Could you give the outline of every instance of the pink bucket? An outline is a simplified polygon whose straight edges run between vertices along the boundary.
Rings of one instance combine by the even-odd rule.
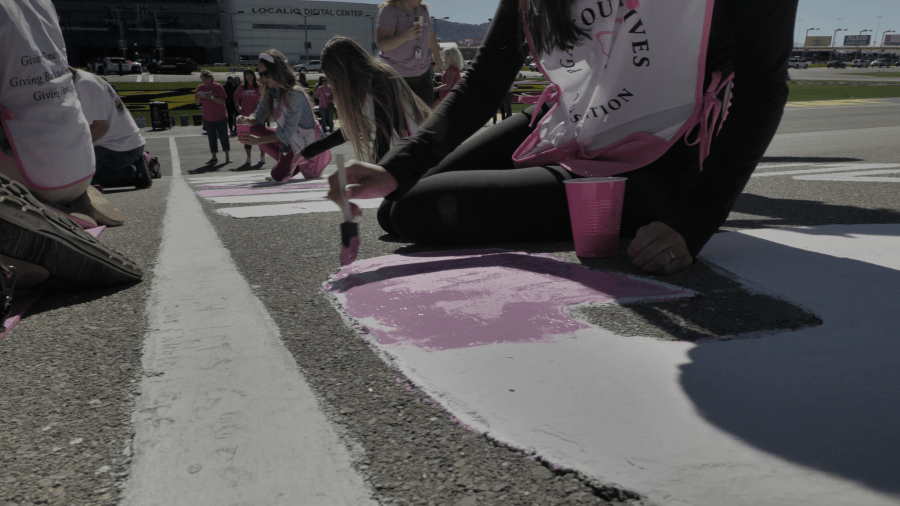
[[[564,181],[565,184],[576,253],[579,257],[596,258],[615,256],[618,251],[621,220],[626,177],[597,177],[595,178],[578,178]]]

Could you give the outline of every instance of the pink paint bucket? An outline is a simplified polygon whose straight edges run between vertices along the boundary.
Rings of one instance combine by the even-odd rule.
[[[595,258],[615,256],[618,251],[620,229],[626,177],[596,177],[594,178],[578,178],[564,181],[566,190],[576,254],[580,257]]]

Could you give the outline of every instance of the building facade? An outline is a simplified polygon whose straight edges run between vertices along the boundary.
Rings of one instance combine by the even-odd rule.
[[[354,39],[375,55],[375,21],[379,5],[345,2],[273,0],[219,0],[220,21],[226,40],[224,46],[224,61],[228,63],[255,62],[260,52],[273,48],[279,50],[292,62],[318,59],[326,42],[335,35],[343,35]]]
[[[220,21],[220,9],[218,0],[157,1],[137,3],[130,3],[110,1],[94,1],[54,0],[67,48],[70,64],[83,67],[89,60],[105,57],[124,57],[131,60],[156,60],[164,56],[190,58],[200,63],[223,62],[223,39]]]

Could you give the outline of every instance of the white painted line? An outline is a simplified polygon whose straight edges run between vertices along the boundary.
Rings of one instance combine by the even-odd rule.
[[[340,208],[335,203],[330,201],[324,202],[315,202],[299,204],[262,205],[258,206],[226,208],[218,209],[217,212],[223,215],[241,219],[246,218],[255,218],[331,212],[340,212]],[[377,209],[383,199],[353,200],[353,202],[362,209]]]
[[[873,128],[850,129],[842,130],[836,130],[816,132],[808,132],[784,134],[777,134],[774,139],[789,139],[812,138],[819,138],[823,136],[844,136],[852,134],[864,134],[887,133],[896,133],[900,134],[900,127],[877,127]]]
[[[879,104],[864,104],[840,106],[790,106],[790,104],[785,108],[785,112],[800,111],[810,111],[833,110],[849,108],[856,108],[884,106],[896,106],[900,105],[896,103],[883,103]]]
[[[154,75],[150,74],[149,76],[148,74],[148,82],[154,82]]]
[[[327,191],[317,190],[308,190],[306,191],[277,194],[269,194],[242,196],[212,197],[206,199],[214,203],[230,205],[239,204],[255,204],[282,202],[311,201],[322,201],[327,198]]]
[[[824,175],[802,176],[797,176],[793,179],[801,180],[824,181],[847,182],[868,182],[891,183],[900,183],[900,177],[866,177],[884,174],[900,174],[900,170],[872,170],[874,171],[856,172],[851,173],[847,172],[837,173],[832,173]],[[898,165],[893,166],[898,168]]]
[[[143,74],[141,74],[136,77],[136,81],[134,81],[138,83],[142,82],[143,76]]]
[[[787,171],[777,171],[754,173],[751,177],[783,176],[801,174],[811,174],[827,172],[837,172],[891,168],[900,166],[897,164],[837,164],[833,165],[828,165],[818,169],[814,169]],[[807,179],[798,177],[797,179]],[[811,164],[804,164],[807,166]]]
[[[134,458],[124,500],[125,506],[217,506],[229,504],[276,505],[374,505],[362,479],[351,469],[349,453],[330,426],[290,353],[285,349],[274,322],[239,273],[202,210],[194,194],[183,179],[174,138],[170,142],[173,172],[160,254],[148,306],[151,332],[146,338],[143,357],[144,377],[133,421],[135,427]]]

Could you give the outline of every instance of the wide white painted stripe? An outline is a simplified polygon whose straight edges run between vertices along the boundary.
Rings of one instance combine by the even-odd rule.
[[[334,202],[328,201],[326,202],[315,202],[299,204],[286,204],[266,205],[243,207],[224,208],[216,210],[220,214],[236,218],[253,218],[329,212],[340,212],[340,208]],[[367,199],[365,200],[354,200],[353,202],[362,209],[374,209],[378,207],[383,199]]]
[[[833,173],[822,175],[797,176],[793,179],[803,180],[824,181],[849,182],[869,182],[892,183],[900,183],[900,177],[870,177],[885,174],[900,174],[900,170],[872,170],[874,171],[857,172],[847,173],[849,172]]]
[[[150,74],[149,76],[148,74],[148,82],[154,82],[154,75]]]
[[[775,137],[776,140],[785,139],[819,138],[826,136],[845,136],[853,134],[895,133],[900,134],[900,125],[893,127],[881,127],[854,129],[839,130],[808,132],[795,133],[785,134],[777,134]]]
[[[309,201],[320,201],[327,198],[327,191],[317,190],[308,190],[288,193],[274,194],[266,194],[242,196],[213,197],[206,200],[219,204],[244,204],[286,202]]]
[[[136,78],[136,81],[134,81],[138,83],[142,82],[143,76],[143,74],[139,74]]]
[[[165,227],[148,308],[151,332],[146,338],[143,357],[144,377],[133,422],[135,427],[134,458],[124,503],[128,506],[161,505],[173,506],[270,505],[374,505],[362,480],[351,468],[349,454],[318,407],[317,402],[292,357],[281,342],[278,329],[238,271],[182,176],[175,140],[170,140],[173,174],[165,221]]]
[[[828,165],[823,168],[788,171],[773,171],[754,173],[751,177],[783,176],[802,174],[811,174],[829,172],[835,172],[856,171],[891,168],[900,166],[897,164],[835,164],[833,165]],[[798,177],[797,179],[807,179]]]

